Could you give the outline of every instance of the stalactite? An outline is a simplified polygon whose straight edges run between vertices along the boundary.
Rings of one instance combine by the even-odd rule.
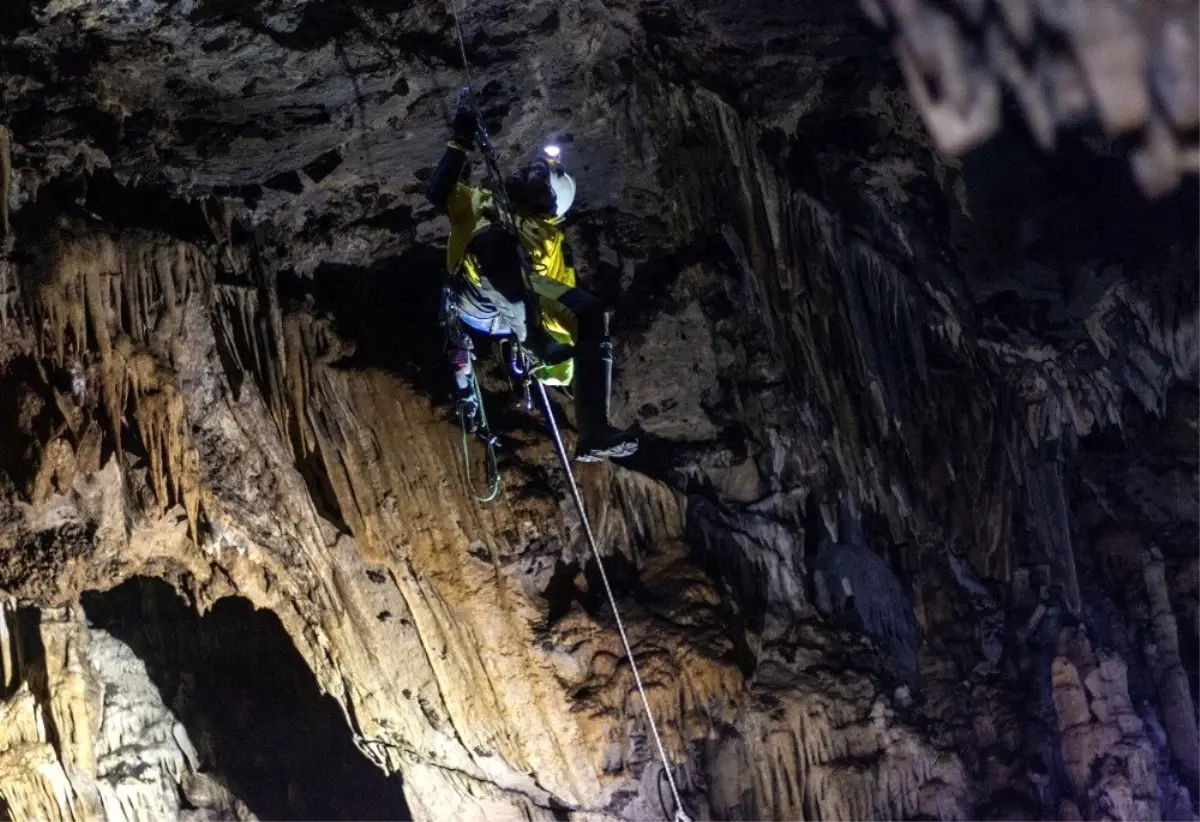
[[[893,490],[906,484],[921,489],[931,457],[914,450],[915,432],[929,426],[919,419],[905,419],[914,403],[914,386],[930,384],[928,342],[938,338],[930,329],[945,326],[955,342],[945,344],[948,352],[974,366],[981,357],[964,342],[968,333],[956,313],[959,300],[938,292],[930,281],[917,284],[859,234],[850,235],[846,219],[808,193],[792,189],[784,171],[765,157],[761,147],[766,136],[714,94],[686,94],[667,84],[654,92],[668,101],[672,128],[709,135],[713,154],[735,171],[726,191],[742,215],[738,228],[723,227],[731,247],[767,297],[766,325],[799,385],[814,394],[831,418],[832,430],[823,434],[828,452],[853,499],[884,516],[895,540],[901,541],[914,527],[930,527],[920,491],[905,498]],[[1003,489],[1013,479],[1001,463],[989,460],[985,457],[971,464],[963,452],[940,455],[949,477],[979,477],[979,488],[954,494],[954,504],[941,511],[940,536],[990,547],[971,557],[981,569],[1000,574],[1010,564],[1003,537],[1009,520]],[[1005,410],[978,402],[985,418],[949,419],[959,439],[982,440],[979,429],[992,428],[991,417]],[[691,231],[715,209],[707,199],[684,200],[675,215]],[[910,482],[897,485],[900,476],[878,450],[888,438],[906,455]],[[841,368],[829,368],[830,345],[846,349],[850,357]],[[1061,422],[1052,415],[1030,421],[1031,429],[1056,431]],[[975,501],[981,498],[997,501],[988,517],[976,516]],[[834,308],[805,319],[802,311],[815,301]],[[920,402],[948,408],[958,403],[947,396],[940,400],[922,397]],[[681,174],[698,158],[680,158]],[[945,389],[931,384],[935,396]]]
[[[911,731],[896,723],[887,707],[877,698],[867,703],[866,717],[855,698],[870,697],[868,691],[833,696],[806,689],[792,696],[762,725],[742,729],[746,748],[741,759],[752,789],[752,818],[831,819],[907,818],[919,813],[937,818],[961,818],[965,811],[964,796],[959,793],[967,783],[959,762],[929,748]]]
[[[100,373],[100,392],[115,449],[123,451],[122,429],[128,424],[136,428],[146,448],[151,470],[151,482],[161,511],[177,503],[184,507],[193,539],[197,539],[202,495],[198,454],[190,443],[183,401],[168,369],[158,364],[151,350],[160,345],[169,347],[161,356],[169,362],[170,336],[179,333],[175,325],[181,306],[194,296],[204,298],[211,281],[211,270],[201,253],[187,244],[137,236],[116,239],[97,234],[58,243],[31,316],[46,318],[50,334],[48,351],[61,366],[88,361],[89,341],[95,341],[95,356]],[[136,411],[136,419],[125,418],[130,399]]]
[[[201,502],[201,486],[199,457],[188,436],[186,415],[183,399],[167,378],[161,374],[152,359],[129,350],[125,353],[129,388],[136,411],[136,424],[150,462],[150,477],[161,513],[174,504],[182,504],[187,515],[190,534],[196,536]]]
[[[1030,465],[1025,474],[1024,493],[1027,521],[1035,526],[1038,545],[1042,553],[1055,567],[1055,580],[1061,587],[1066,603],[1073,613],[1079,613],[1082,603],[1079,587],[1073,538],[1068,527],[1069,517],[1064,486],[1064,463],[1060,457],[1063,447],[1061,441],[1055,440],[1046,447],[1053,449],[1048,460],[1036,464],[1029,455]]]
[[[10,200],[12,193],[13,176],[12,171],[12,135],[10,129],[6,126],[0,125],[0,248],[7,248],[12,240],[12,230],[10,216]]]

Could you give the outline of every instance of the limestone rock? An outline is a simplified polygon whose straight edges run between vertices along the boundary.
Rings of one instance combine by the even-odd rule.
[[[1135,14],[1120,3],[1046,3],[1029,0],[962,0],[945,8],[923,2],[863,0],[862,5],[877,26],[892,26],[893,46],[925,123],[942,149],[960,154],[991,137],[1000,127],[997,86],[1010,91],[1030,132],[1044,149],[1056,146],[1060,133],[1093,117],[1110,137],[1141,132],[1143,145],[1133,154],[1131,166],[1145,192],[1157,196],[1176,187],[1184,174],[1200,169],[1194,128],[1200,120],[1197,73],[1200,62],[1200,19],[1194,6],[1160,1]]]
[[[907,0],[866,4],[895,40],[896,59],[850,3],[481,0],[459,6],[476,91],[503,168],[557,139],[581,192],[565,228],[583,283],[614,307],[616,419],[642,429],[642,449],[620,465],[576,466],[580,489],[685,810],[695,818],[1196,818],[1197,481],[1196,390],[1200,374],[1194,141],[1195,8],[1161,3],[1136,16],[1123,6],[970,0],[938,8]],[[523,408],[485,345],[478,363],[490,417],[502,437],[503,492],[494,505],[475,502],[482,453],[454,425],[437,316],[446,228],[422,194],[444,145],[462,72],[456,30],[442,3],[303,0],[150,4],[20,0],[0,8],[1,180],[7,225],[0,277],[0,811],[16,818],[356,817],[616,820],[670,817],[677,812],[608,599],[541,418]],[[1062,129],[1090,116],[1128,143],[1063,138]],[[1004,125],[1000,102],[1011,91],[1033,141]],[[569,449],[577,432],[570,401],[554,393]]]
[[[11,672],[0,722],[0,799],[13,819],[91,819],[130,820],[179,817],[181,811],[181,786],[203,779],[189,735],[165,706],[145,667],[130,648],[102,631],[87,628],[77,608],[45,609],[38,614],[1,605],[5,628],[0,647]],[[215,790],[198,805],[195,791],[188,794],[193,809],[210,811],[208,818],[225,818],[236,800],[214,784]]]

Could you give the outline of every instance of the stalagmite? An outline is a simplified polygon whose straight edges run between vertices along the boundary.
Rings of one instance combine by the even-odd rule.
[[[1156,751],[1142,733],[1143,724],[1132,709],[1129,698],[1125,663],[1119,658],[1094,653],[1089,640],[1076,629],[1063,629],[1054,663],[1054,700],[1063,740],[1065,762],[1077,795],[1085,799],[1083,811],[1089,815],[1105,812],[1115,813],[1117,818],[1146,820],[1159,818]]]
[[[0,707],[0,799],[13,818],[106,819],[132,822],[144,818],[164,818],[179,814],[179,789],[194,769],[195,753],[186,734],[164,706],[143,665],[128,647],[102,632],[88,631],[78,610],[43,611],[38,623],[8,619],[9,629],[39,636],[45,656],[23,659],[15,671],[17,688]]]
[[[1182,662],[1179,644],[1179,632],[1170,601],[1161,551],[1152,546],[1144,552],[1142,559],[1142,573],[1151,610],[1155,645],[1151,654],[1151,663],[1157,682],[1172,754],[1176,757],[1185,773],[1194,775],[1200,773],[1200,728],[1197,724],[1194,698]]]

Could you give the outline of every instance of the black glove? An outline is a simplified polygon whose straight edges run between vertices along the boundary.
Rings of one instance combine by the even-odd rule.
[[[475,139],[478,128],[478,119],[474,109],[470,104],[461,100],[453,121],[453,127],[454,141],[461,146],[469,150],[474,149],[475,145]]]

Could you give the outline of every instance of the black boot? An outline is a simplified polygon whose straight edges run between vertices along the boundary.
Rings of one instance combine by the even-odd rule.
[[[599,346],[582,346],[576,357],[575,400],[579,432],[579,439],[575,460],[582,462],[598,462],[607,458],[621,458],[630,456],[638,450],[638,439],[632,434],[613,427],[609,422],[612,366],[612,343],[605,339]]]

